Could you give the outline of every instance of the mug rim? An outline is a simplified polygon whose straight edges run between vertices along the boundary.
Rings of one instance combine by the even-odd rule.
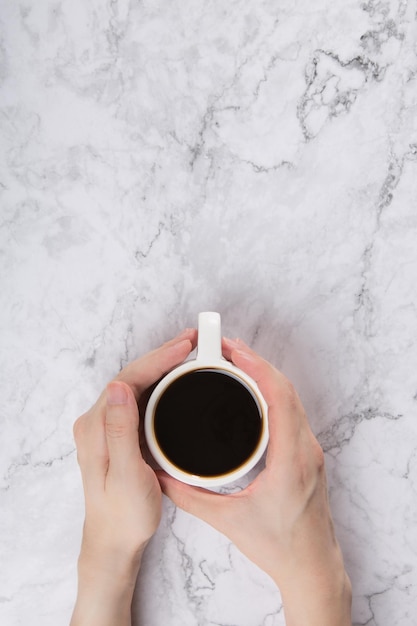
[[[226,485],[244,476],[258,463],[265,451],[269,440],[268,417],[268,408],[265,400],[256,382],[250,376],[222,357],[221,361],[209,361],[198,359],[187,361],[173,369],[160,380],[150,396],[145,412],[144,427],[146,440],[150,451],[155,460],[165,472],[182,482],[196,486],[207,487],[217,487]],[[260,436],[256,445],[249,457],[237,467],[226,473],[204,476],[185,471],[170,460],[159,446],[155,432],[154,423],[155,410],[160,399],[165,390],[175,381],[188,374],[197,371],[217,371],[238,380],[251,394],[257,405],[262,423]]]

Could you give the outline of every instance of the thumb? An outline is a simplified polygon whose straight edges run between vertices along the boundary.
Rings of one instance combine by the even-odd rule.
[[[201,519],[226,535],[227,531],[228,512],[230,508],[230,498],[234,496],[222,495],[197,487],[193,487],[179,481],[162,471],[156,472],[162,491],[166,495],[173,501],[175,505],[187,512]]]
[[[126,467],[132,458],[136,459],[140,456],[138,429],[139,419],[138,407],[132,391],[128,385],[122,382],[112,382],[107,385],[106,394],[106,409],[105,426],[106,438],[109,456],[109,464],[108,473],[118,472],[122,472]]]

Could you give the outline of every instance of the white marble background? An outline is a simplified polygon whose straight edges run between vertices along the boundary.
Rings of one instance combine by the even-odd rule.
[[[3,626],[68,624],[76,586],[76,565],[83,515],[83,500],[72,435],[72,423],[122,365],[194,323],[199,310],[220,310],[226,335],[241,336],[293,380],[308,410],[313,428],[326,451],[332,509],[354,591],[353,620],[356,626],[412,626],[417,616],[417,366],[417,41],[415,0],[292,0],[251,2],[242,0],[0,0],[1,393],[0,426],[0,621]],[[283,626],[280,598],[270,580],[215,531],[165,502],[163,522],[147,553],[135,599],[135,624],[143,626]]]

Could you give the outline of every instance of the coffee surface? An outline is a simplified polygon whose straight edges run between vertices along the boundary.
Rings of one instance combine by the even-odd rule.
[[[257,447],[262,432],[262,420],[257,403],[248,389],[231,376],[211,370],[198,370],[184,375],[173,382],[165,391],[156,405],[154,421],[155,436],[161,449],[171,462],[181,469],[189,473],[207,477],[224,474],[236,469],[248,459]]]

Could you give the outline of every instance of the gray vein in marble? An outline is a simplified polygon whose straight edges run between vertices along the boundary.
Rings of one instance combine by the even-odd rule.
[[[405,565],[400,573],[384,579],[380,576],[380,581],[383,585],[383,588],[370,593],[365,596],[369,610],[370,618],[363,622],[357,622],[355,621],[353,626],[372,626],[378,623],[378,620],[375,611],[374,604],[379,598],[391,592],[394,588],[398,587],[403,590],[408,591],[410,586],[406,583],[405,586],[399,582],[401,578],[408,575],[413,572],[414,568],[409,565]]]
[[[334,454],[339,454],[343,448],[349,443],[355,434],[357,427],[364,421],[379,419],[394,421],[401,419],[402,415],[393,415],[389,413],[372,408],[369,408],[360,412],[346,414],[334,420],[330,427],[325,430],[318,433],[317,437],[325,453],[330,452]]]
[[[170,532],[175,541],[178,553],[180,557],[180,566],[184,582],[184,588],[188,599],[195,612],[199,613],[204,603],[204,594],[201,594],[201,591],[214,590],[215,584],[209,577],[204,567],[205,560],[199,563],[194,563],[192,556],[188,554],[185,541],[181,539],[174,529],[177,510],[173,508],[169,521]],[[200,570],[205,580],[207,580],[208,584],[196,586],[194,580],[196,567]]]
[[[356,304],[354,312],[355,318],[360,311],[365,315],[363,323],[364,336],[368,338],[373,335],[372,324],[373,324],[372,315],[374,311],[370,282],[375,244],[377,237],[381,229],[381,220],[385,209],[389,207],[393,200],[394,192],[400,182],[403,169],[404,157],[400,158],[396,156],[391,148],[390,160],[388,166],[388,171],[385,178],[382,183],[378,196],[375,208],[375,224],[371,240],[366,246],[363,252],[361,259],[362,266],[361,273],[361,285],[356,297]]]
[[[416,476],[410,472],[412,472],[412,465],[416,462],[417,454],[417,447],[416,447],[409,458],[408,457],[406,469],[402,477],[407,480],[409,479],[413,482],[416,478]]]
[[[364,84],[373,80],[382,82],[386,68],[380,67],[368,58],[358,55],[343,62],[337,53],[327,50],[319,49],[314,52],[312,59],[305,69],[305,79],[307,87],[299,102],[297,109],[297,114],[303,133],[305,141],[309,142],[317,135],[321,127],[321,120],[319,128],[312,128],[311,117],[315,114],[324,112],[328,119],[335,118],[340,115],[348,113],[351,107],[355,102]]]
[[[19,460],[12,463],[8,468],[4,476],[5,486],[0,487],[0,491],[7,491],[11,488],[14,475],[22,469],[25,471],[42,467],[49,468],[53,466],[56,463],[62,462],[76,452],[75,447],[73,447],[67,452],[55,457],[51,457],[44,461],[32,462],[32,452],[25,453],[20,456]]]
[[[244,159],[239,160],[243,163],[250,165],[253,170],[256,174],[262,174],[269,173],[275,171],[282,169],[280,168],[294,169],[295,167],[294,163],[290,162],[291,161],[284,160],[277,164],[276,165],[268,166],[259,165],[252,161]]]
[[[376,0],[369,0],[361,5],[362,10],[370,15],[375,21],[377,28],[371,29],[364,34],[361,38],[361,43],[364,47],[368,47],[370,41],[372,42],[370,46],[373,50],[380,52],[383,44],[387,42],[391,36],[400,40],[404,40],[404,33],[399,32],[396,20],[390,16],[390,11],[391,7],[389,2],[383,2]],[[407,9],[410,3],[406,0],[399,0],[396,18],[400,24],[406,17]]]
[[[151,252],[154,245],[160,237],[164,228],[165,228],[165,224],[160,220],[158,224],[158,229],[156,233],[152,239],[149,243],[147,248],[145,251],[138,249],[134,254],[135,258],[138,260],[142,259],[146,259]]]
[[[370,53],[379,53],[386,42],[392,37],[400,41],[404,41],[404,33],[399,32],[396,24],[393,19],[387,19],[378,29],[370,30],[361,36],[360,43],[363,48]]]
[[[208,105],[203,115],[197,139],[194,145],[188,147],[191,153],[190,166],[193,171],[196,161],[203,152],[205,141],[204,137],[213,122],[217,112],[232,110],[240,111],[242,105],[227,105],[219,108],[215,106],[224,99],[225,95],[231,91],[241,78],[243,70],[254,59],[258,56],[260,50],[274,33],[279,22],[278,17],[273,23],[270,30],[253,53],[243,59],[237,66],[233,75],[226,84],[223,85],[220,92],[211,97]],[[278,59],[280,59],[279,55],[273,55],[266,67],[264,71],[263,77],[258,83],[253,91],[254,101],[258,98],[261,84],[267,82],[268,73],[275,65]]]

